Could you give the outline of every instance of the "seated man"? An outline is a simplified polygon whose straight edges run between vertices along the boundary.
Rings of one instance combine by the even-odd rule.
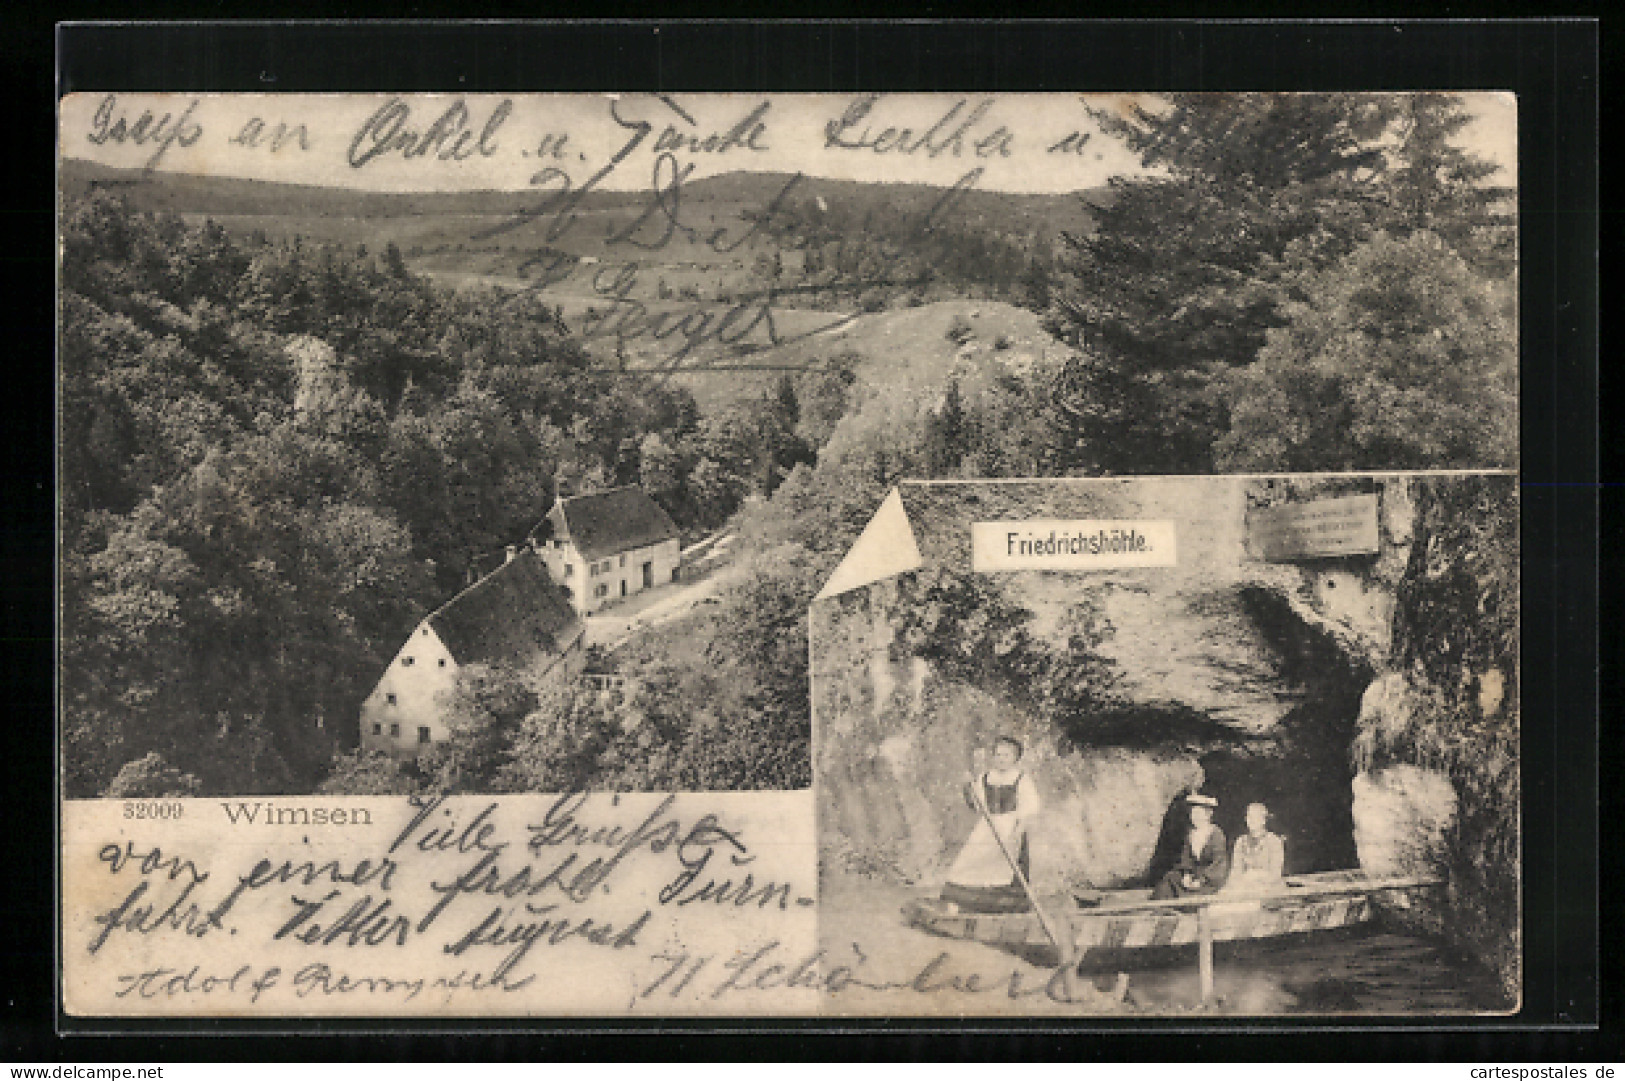
[[[1168,899],[1187,895],[1215,893],[1226,881],[1230,869],[1225,835],[1211,822],[1218,800],[1205,794],[1192,793],[1187,798],[1191,823],[1191,828],[1178,860],[1156,885],[1152,895],[1153,899]]]
[[[1281,887],[1284,861],[1284,845],[1282,838],[1267,829],[1269,815],[1266,805],[1252,802],[1247,808],[1246,821],[1248,832],[1237,840],[1232,851],[1230,876],[1225,888],[1225,893],[1262,893],[1275,891]]]

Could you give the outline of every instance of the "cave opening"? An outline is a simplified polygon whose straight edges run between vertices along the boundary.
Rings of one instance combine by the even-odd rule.
[[[1264,803],[1270,811],[1270,830],[1284,838],[1286,874],[1353,868],[1358,865],[1353,816],[1354,764],[1350,753],[1363,694],[1373,675],[1366,661],[1347,652],[1330,633],[1299,618],[1282,594],[1260,586],[1243,589],[1241,598],[1253,623],[1261,630],[1278,657],[1278,679],[1295,703],[1274,727],[1269,740],[1232,740],[1208,742],[1198,756],[1204,779],[1202,789],[1220,802],[1214,821],[1231,841],[1245,832],[1245,810],[1250,803]],[[1189,821],[1183,791],[1169,803],[1156,856],[1147,874],[1153,880],[1176,859]]]
[[[1210,783],[1233,794],[1221,825],[1231,837],[1242,831],[1246,804],[1256,801],[1270,806],[1275,831],[1286,841],[1286,872],[1298,873],[1356,867],[1359,861],[1354,836],[1353,801],[1354,764],[1350,751],[1356,732],[1361,698],[1374,675],[1366,659],[1350,654],[1326,629],[1306,623],[1279,592],[1254,586],[1242,591],[1243,604],[1280,659],[1279,678],[1299,695],[1299,701],[1277,724],[1276,753],[1263,757],[1216,753],[1201,761]]]

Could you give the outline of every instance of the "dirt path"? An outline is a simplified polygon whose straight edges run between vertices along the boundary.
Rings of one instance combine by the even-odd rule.
[[[586,621],[585,643],[613,651],[640,632],[688,613],[737,579],[739,572],[735,563],[719,561],[716,568],[695,579],[645,592],[590,617]]]

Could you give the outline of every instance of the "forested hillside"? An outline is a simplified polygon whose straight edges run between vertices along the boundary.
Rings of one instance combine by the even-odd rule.
[[[327,772],[333,753],[354,747],[357,705],[415,620],[501,560],[503,547],[522,539],[551,503],[556,478],[576,491],[643,481],[691,534],[722,522],[746,494],[774,484],[778,462],[799,455],[780,397],[765,396],[703,421],[686,393],[645,378],[593,370],[552,309],[529,294],[444,290],[409,271],[399,252],[232,240],[217,226],[134,212],[122,199],[100,193],[67,206],[63,223],[61,376],[62,656],[66,791],[76,796],[142,791],[309,792]]]

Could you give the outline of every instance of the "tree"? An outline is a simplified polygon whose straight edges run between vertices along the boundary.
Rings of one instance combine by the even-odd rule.
[[[404,281],[411,280],[412,275],[397,244],[392,240],[387,243],[385,250],[384,263],[385,271],[393,278]]]
[[[449,736],[421,757],[420,766],[430,789],[443,792],[488,792],[504,790],[513,745],[521,721],[536,708],[537,696],[523,672],[500,665],[471,665],[459,672],[456,685],[445,710]]]
[[[564,792],[601,785],[601,757],[613,741],[620,726],[607,700],[583,678],[581,664],[568,662],[555,666],[541,681],[526,713],[513,729],[505,775],[506,787],[513,791]]]
[[[1287,325],[1270,331],[1256,361],[1225,376],[1221,388],[1231,404],[1232,429],[1216,442],[1221,467],[1238,470],[1286,469],[1308,471],[1353,469],[1508,466],[1516,463],[1517,367],[1514,294],[1509,284],[1484,279],[1433,233],[1418,230],[1402,240],[1381,234],[1303,285],[1301,297],[1283,306]]]
[[[167,764],[162,756],[154,752],[125,764],[108,786],[105,794],[108,798],[131,799],[188,797],[197,795],[200,786],[198,778],[190,774],[184,774]]]
[[[1405,95],[1398,121],[1400,140],[1394,155],[1392,209],[1395,219],[1385,227],[1399,237],[1417,229],[1436,232],[1477,271],[1495,279],[1508,278],[1516,268],[1515,192],[1511,187],[1490,183],[1501,167],[1469,154],[1453,141],[1473,119],[1456,96],[1440,93]]]
[[[663,439],[659,433],[650,433],[644,437],[639,449],[639,484],[652,497],[664,503],[670,502],[677,494],[682,485],[682,459],[680,453]]]
[[[1138,152],[1152,175],[1116,182],[1096,212],[1096,232],[1067,238],[1046,324],[1080,351],[1063,388],[1063,412],[1078,465],[1104,472],[1207,472],[1215,466],[1215,444],[1229,430],[1235,397],[1222,390],[1228,373],[1258,359],[1271,331],[1288,324],[1287,304],[1303,300],[1302,288],[1382,232],[1434,231],[1495,247],[1497,191],[1479,186],[1487,167],[1447,142],[1464,121],[1454,99],[1401,95],[1299,94],[1175,94],[1124,115],[1098,114],[1102,126]]]
[[[957,379],[950,379],[940,408],[926,416],[922,451],[928,477],[942,477],[952,475],[969,449],[967,419]]]
[[[381,752],[359,749],[336,756],[326,778],[318,786],[317,791],[323,794],[353,796],[386,796],[411,795],[418,791],[419,784],[413,773],[398,760]]]

